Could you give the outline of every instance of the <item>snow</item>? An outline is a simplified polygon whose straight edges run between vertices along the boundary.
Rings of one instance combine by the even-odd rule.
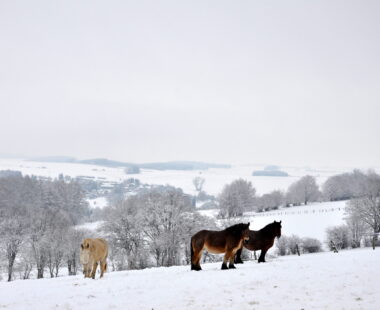
[[[33,162],[20,159],[0,159],[0,170],[16,170],[20,171],[25,175],[32,175],[56,178],[61,174],[68,175],[72,177],[83,176],[87,176],[99,180],[111,182],[121,182],[131,177],[139,179],[142,183],[164,185],[168,184],[173,186],[182,188],[186,194],[196,194],[192,180],[198,176],[205,178],[204,190],[209,194],[216,195],[220,193],[225,185],[239,178],[251,181],[257,192],[260,195],[277,189],[285,191],[289,185],[303,176],[309,174],[315,176],[318,184],[322,184],[329,176],[343,172],[353,170],[349,168],[337,170],[323,167],[312,170],[307,167],[279,167],[283,170],[289,173],[290,177],[263,177],[251,175],[254,170],[262,170],[266,165],[235,165],[230,168],[213,168],[206,170],[192,170],[188,171],[170,170],[159,170],[141,169],[141,173],[136,175],[126,175],[123,168],[112,168],[86,164],[70,163]]]
[[[305,206],[286,208],[268,212],[257,213],[253,216],[248,216],[244,218],[244,221],[250,221],[250,230],[259,230],[269,223],[275,220],[278,221],[282,220],[282,234],[289,236],[293,234],[303,237],[308,237],[315,238],[323,242],[326,238],[326,230],[328,227],[345,224],[344,216],[346,201],[339,201],[335,202],[311,203]]]
[[[97,221],[93,222],[90,222],[84,223],[80,225],[75,226],[76,229],[81,230],[88,230],[94,232],[95,232],[103,225],[104,221]]]
[[[197,309],[217,310],[225,309],[380,309],[380,269],[375,267],[380,260],[380,251],[366,248],[335,253],[330,252],[274,258],[268,257],[268,262],[263,264],[251,261],[238,266],[235,270],[220,270],[220,263],[202,264],[204,270],[199,272],[191,271],[189,266],[183,266],[154,268],[137,271],[130,271],[106,273],[104,279],[84,279],[82,275],[62,278],[6,282],[0,282],[0,309],[19,309],[131,309],[163,310],[172,309]]]
[[[90,207],[95,208],[103,208],[108,205],[108,202],[106,197],[96,197],[98,198],[91,199],[87,199],[88,202]]]
[[[344,223],[346,201],[338,201],[334,202],[310,203],[308,205],[295,207],[284,208],[277,210],[259,213],[253,212],[249,212],[239,219],[242,222],[250,222],[250,230],[258,230],[270,223],[274,221],[282,221],[282,234],[288,236],[295,234],[301,237],[308,237],[315,238],[323,242],[326,240],[326,229],[332,226],[343,225]],[[213,209],[209,210],[199,210],[200,214],[207,216],[216,218],[216,217],[220,210]]]

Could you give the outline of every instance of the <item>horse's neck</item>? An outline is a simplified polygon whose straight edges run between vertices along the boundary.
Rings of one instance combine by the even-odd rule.
[[[270,227],[265,227],[259,231],[258,232],[260,233],[261,237],[271,238],[275,238],[275,233],[272,228],[271,230]]]

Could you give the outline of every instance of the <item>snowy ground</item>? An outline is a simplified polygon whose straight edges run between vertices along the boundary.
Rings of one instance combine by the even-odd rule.
[[[345,224],[344,217],[345,217],[344,213],[346,201],[339,201],[335,202],[310,203],[306,206],[293,207],[280,209],[268,212],[256,213],[247,213],[245,217],[240,218],[242,222],[250,222],[250,230],[258,230],[275,220],[278,221],[282,220],[282,234],[289,236],[293,234],[303,237],[308,237],[315,238],[323,242],[326,240],[326,228],[333,226]],[[219,210],[202,210],[198,211],[203,215],[206,215],[214,217],[218,214]]]
[[[254,170],[262,170],[266,165],[237,165],[230,168],[214,168],[200,171],[196,170],[189,171],[167,170],[162,171],[156,170],[141,169],[141,173],[136,175],[126,175],[123,168],[111,168],[92,165],[73,163],[59,163],[26,161],[21,159],[4,159],[0,158],[0,170],[16,170],[20,171],[25,175],[32,175],[56,178],[61,174],[68,175],[72,177],[83,176],[87,176],[104,181],[117,182],[121,182],[131,177],[139,179],[142,183],[153,184],[170,185],[182,188],[186,193],[195,194],[194,187],[192,180],[198,176],[205,178],[204,190],[209,194],[216,195],[220,193],[225,185],[239,178],[251,181],[258,194],[262,194],[279,189],[285,191],[289,185],[303,176],[309,174],[315,176],[319,184],[322,184],[329,176],[343,172],[352,170],[351,168],[333,169],[324,167],[320,167],[313,170],[307,167],[279,167],[283,170],[289,173],[290,177],[260,177],[251,175]]]
[[[145,269],[146,270],[107,273],[103,279],[84,279],[80,276],[51,279],[5,282],[0,282],[0,309],[127,309],[131,310],[204,309],[210,310],[231,309],[357,309],[380,309],[380,270],[377,266],[380,259],[380,250],[360,249],[334,253],[329,252],[269,259],[268,263],[247,262],[243,265],[238,265],[236,270],[221,271],[219,263],[203,265],[204,270],[200,272],[190,271],[188,266]]]

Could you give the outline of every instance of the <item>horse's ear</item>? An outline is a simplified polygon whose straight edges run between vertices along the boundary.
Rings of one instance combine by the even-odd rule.
[[[276,223],[275,219],[273,223]]]
[[[90,243],[88,242],[87,241],[86,248],[89,248],[90,247]]]
[[[281,224],[282,220],[281,219],[279,223]]]
[[[84,247],[82,243],[81,246],[82,251]]]

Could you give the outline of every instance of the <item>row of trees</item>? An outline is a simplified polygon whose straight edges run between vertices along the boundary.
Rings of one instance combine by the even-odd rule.
[[[51,277],[57,276],[62,265],[67,263],[70,274],[76,274],[78,255],[78,245],[84,234],[73,229],[73,225],[78,224],[84,216],[89,215],[89,211],[82,188],[75,181],[66,182],[62,180],[42,180],[32,177],[18,175],[0,178],[0,256],[6,259],[6,268],[8,275],[8,281],[12,280],[16,261],[19,269],[23,269],[23,277],[28,278],[33,265],[37,270],[37,278],[43,278],[45,269],[49,269]]]
[[[351,194],[355,196],[348,201],[346,208],[346,224],[328,229],[327,233],[328,239],[328,243],[337,247],[337,248],[358,247],[363,243],[368,246],[369,241],[375,248],[380,232],[380,175],[373,172],[363,175],[354,172],[352,175],[345,175],[345,177],[356,180],[354,184],[351,184]]]
[[[320,241],[314,238],[307,238],[309,237],[302,238],[296,235],[286,236],[284,235],[276,241],[276,247],[279,255],[283,256],[286,255],[293,255],[303,253],[314,253],[322,251],[322,245]]]
[[[258,211],[258,212],[275,209],[282,205],[286,205],[286,206],[303,204],[307,205],[308,202],[317,201],[321,195],[314,176],[304,176],[290,186],[286,194],[278,190],[276,190],[261,196],[256,196],[256,191],[251,182],[241,179],[236,180],[224,187],[219,197],[220,217],[225,218],[240,216],[247,211]]]
[[[281,206],[298,206],[302,204],[306,205],[310,202],[320,201],[353,200],[350,203],[353,209],[362,209],[360,213],[364,212],[363,208],[370,211],[365,211],[371,213],[370,217],[373,218],[376,208],[378,197],[376,193],[377,189],[376,181],[380,176],[372,171],[365,173],[355,169],[352,173],[345,173],[328,178],[322,186],[322,191],[316,182],[315,177],[308,175],[291,184],[286,193],[276,190],[261,196],[256,196],[256,191],[251,182],[241,179],[236,180],[224,187],[218,198],[220,209],[219,217],[226,218],[240,216],[247,211],[254,211],[261,212],[276,209]],[[373,226],[380,225],[380,224],[370,224]]]

